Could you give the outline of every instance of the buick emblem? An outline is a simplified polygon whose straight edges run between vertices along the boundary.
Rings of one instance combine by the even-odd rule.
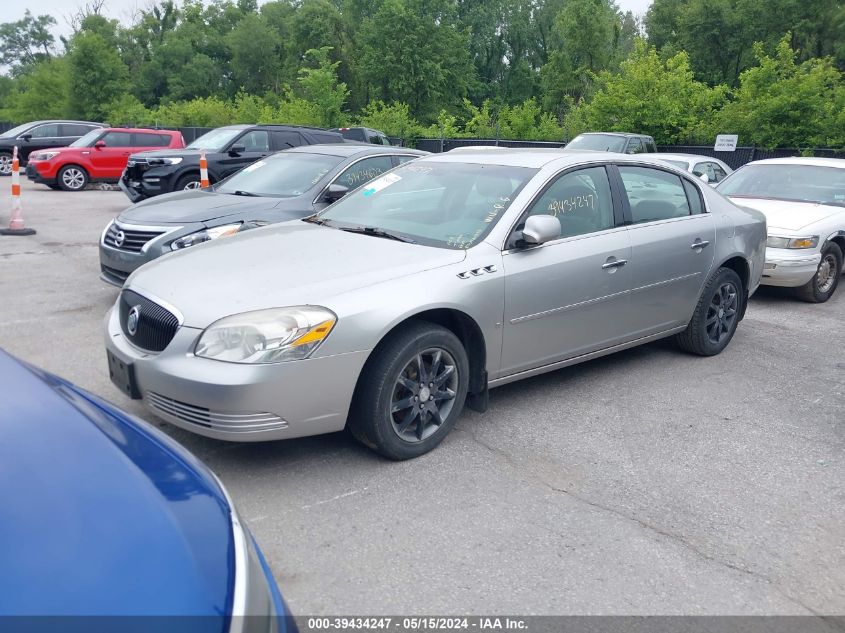
[[[141,305],[136,305],[131,308],[128,314],[126,326],[127,328],[127,332],[133,337],[137,332],[141,314]]]
[[[118,247],[122,247],[123,244],[125,239],[125,235],[123,231],[122,230],[118,230],[114,237],[115,245]]]

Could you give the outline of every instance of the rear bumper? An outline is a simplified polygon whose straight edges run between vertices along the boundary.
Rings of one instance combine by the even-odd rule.
[[[811,253],[790,251],[789,249],[782,249],[766,248],[766,258],[761,283],[765,285],[787,287],[798,287],[807,283],[816,273],[821,257],[819,252]]]

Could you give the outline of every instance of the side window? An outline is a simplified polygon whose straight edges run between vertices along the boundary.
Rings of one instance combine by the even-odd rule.
[[[712,163],[713,171],[715,175],[715,182],[719,182],[725,178],[727,174],[723,168],[717,163]]]
[[[704,212],[704,205],[702,199],[700,190],[693,184],[684,178],[682,182],[687,195],[687,200],[693,214],[699,214]]]
[[[269,152],[269,132],[262,130],[254,130],[245,134],[238,139],[237,143],[244,145],[247,152]]]
[[[342,172],[335,182],[343,185],[351,189],[355,188],[376,177],[382,173],[392,168],[392,161],[390,156],[378,156],[359,161]]]
[[[66,137],[81,137],[97,127],[79,124],[61,124],[61,136]]]
[[[302,145],[302,140],[299,133],[291,131],[272,131],[274,150],[283,150]]]
[[[627,154],[636,154],[644,152],[644,148],[643,144],[641,140],[637,138],[630,138],[628,144],[626,151]]]
[[[133,145],[137,147],[167,147],[170,141],[170,137],[166,135],[149,133],[134,133]]]
[[[680,176],[654,168],[619,165],[619,170],[630,204],[633,223],[635,224],[688,216],[691,212],[685,189]]]
[[[105,142],[106,147],[112,147],[116,148],[123,147],[133,147],[132,142],[132,134],[127,132],[108,132],[101,140]]]
[[[608,176],[604,167],[591,167],[567,173],[559,177],[532,205],[528,215],[540,215],[545,214],[555,216],[560,220],[562,229],[561,236],[567,237],[590,233],[612,228],[614,224],[613,204]]]
[[[398,155],[395,157],[397,160],[397,164],[400,165],[407,162],[414,160],[418,158],[418,156],[412,155]]]
[[[644,141],[645,145],[645,152],[652,153],[656,153],[657,149],[653,140],[649,139]]]
[[[60,137],[60,128],[59,124],[46,124],[37,127],[28,132],[34,138],[43,138]]]
[[[694,175],[699,177],[706,173],[705,167],[706,163],[698,163],[694,165],[691,173]]]

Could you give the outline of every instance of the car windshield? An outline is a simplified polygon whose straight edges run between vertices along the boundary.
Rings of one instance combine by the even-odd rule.
[[[528,168],[496,165],[450,162],[409,162],[368,183],[330,207],[313,220],[341,229],[365,229],[391,234],[415,242],[449,249],[466,249],[480,242],[496,224],[518,193],[538,170]]]
[[[578,136],[567,145],[565,149],[593,150],[615,152],[623,152],[625,145],[625,137],[606,134],[584,134]]]
[[[6,138],[10,138],[15,137],[24,132],[29,128],[33,127],[33,123],[27,123],[15,127],[3,133],[0,137]]]
[[[845,168],[791,164],[758,164],[744,166],[722,181],[718,187],[719,192],[727,196],[761,198],[768,198],[792,201],[813,202],[832,205],[845,206]]]
[[[103,134],[104,130],[100,128],[89,131],[89,132],[70,144],[69,147],[88,147],[92,146],[95,141]]]
[[[292,197],[301,195],[319,183],[325,176],[344,159],[338,156],[301,153],[303,152],[287,153],[283,152],[251,164],[214,187],[216,192],[235,194],[250,194],[258,196],[279,197]]]
[[[674,160],[659,158],[663,162],[682,169],[687,171],[688,167],[688,163],[678,160]]]
[[[230,128],[218,128],[207,133],[201,136],[188,145],[186,149],[202,149],[214,152],[222,151],[235,137],[241,134],[245,130],[238,128],[234,129]]]

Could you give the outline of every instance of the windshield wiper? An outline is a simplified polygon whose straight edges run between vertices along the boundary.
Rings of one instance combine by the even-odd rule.
[[[389,232],[379,228],[363,226],[356,227],[348,227],[340,228],[340,230],[348,232],[374,236],[377,237],[394,240],[406,243],[416,243],[413,239]]]
[[[257,194],[242,190],[235,190],[231,192],[234,195],[243,196],[254,197],[258,197]]]

